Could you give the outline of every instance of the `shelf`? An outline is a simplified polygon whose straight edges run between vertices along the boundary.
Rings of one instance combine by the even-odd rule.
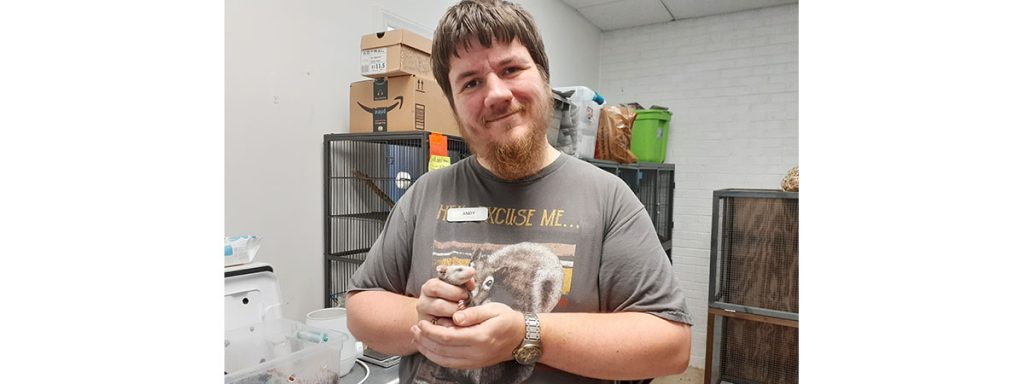
[[[343,262],[354,264],[362,264],[365,260],[365,255],[362,259],[358,258],[351,257],[349,256],[360,254],[364,254],[369,252],[369,248],[363,248],[346,251],[333,253],[327,256],[327,260]]]
[[[614,161],[606,160],[582,159],[585,161],[599,167],[609,167],[624,168],[636,170],[674,170],[674,163],[639,163],[625,164]]]
[[[333,218],[349,218],[367,220],[378,221],[382,222],[386,221],[388,216],[390,212],[386,211],[381,212],[370,212],[354,214],[347,214],[329,215],[328,217]]]
[[[389,176],[387,177],[382,177],[368,176],[371,180],[378,181],[395,181],[397,178]],[[349,179],[362,181],[362,179],[352,176],[330,176],[329,179]]]

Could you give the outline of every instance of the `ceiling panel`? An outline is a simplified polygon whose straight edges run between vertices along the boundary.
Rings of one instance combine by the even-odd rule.
[[[754,9],[786,4],[798,2],[795,0],[731,0],[727,1],[715,0],[661,0],[672,14],[676,20],[720,14]]]
[[[796,4],[799,0],[562,0],[567,4],[576,9],[593,24],[603,31],[640,26],[690,18],[702,17],[787,4]]]
[[[566,3],[574,8],[579,9],[579,8],[609,3],[617,1],[618,0],[562,0]]]
[[[621,0],[614,2],[579,8],[580,13],[601,29],[605,31],[622,28],[626,28],[650,24],[672,21],[672,17],[660,0],[635,0],[625,1]]]

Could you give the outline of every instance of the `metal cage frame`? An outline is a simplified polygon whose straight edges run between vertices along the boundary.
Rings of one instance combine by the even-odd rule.
[[[343,299],[334,296],[345,291],[346,287],[341,287],[341,291],[332,293],[332,263],[337,262],[344,263],[347,267],[342,269],[350,276],[362,262],[379,233],[377,230],[370,239],[369,233],[363,234],[364,246],[332,252],[332,218],[342,217],[381,222],[381,227],[390,213],[390,208],[372,212],[333,214],[335,207],[331,198],[339,198],[332,189],[332,179],[347,179],[351,177],[333,175],[331,144],[340,141],[365,142],[383,145],[414,143],[411,147],[418,148],[419,161],[413,181],[427,172],[430,157],[429,140],[431,132],[421,131],[404,132],[350,133],[325,134],[323,144],[323,197],[324,201],[323,212],[323,225],[324,231],[323,246],[324,268],[324,307],[331,307],[342,303]],[[448,155],[458,154],[458,159],[452,159],[452,163],[462,160],[470,154],[467,144],[459,137],[444,134],[447,138]]]
[[[781,339],[796,341],[798,337],[798,313],[726,302],[722,299],[728,290],[723,288],[729,280],[729,265],[726,261],[733,253],[731,248],[733,239],[726,237],[734,226],[735,212],[726,212],[726,201],[733,198],[772,199],[794,200],[798,204],[799,192],[786,192],[779,190],[742,189],[725,189],[713,191],[713,204],[709,272],[708,309],[708,322],[706,346],[705,384],[716,384],[724,380],[736,384],[759,384],[757,377],[735,376],[745,369],[757,371],[763,381],[778,382],[782,380],[798,380],[798,364],[794,360],[798,350],[779,355],[763,356],[741,363],[726,361],[731,356],[737,358],[732,351],[743,340],[730,340],[730,334],[738,327],[744,330],[734,336],[742,334],[753,337],[751,332],[761,332],[758,337],[775,337],[779,343]],[[766,372],[757,368],[761,364],[767,364],[769,360],[776,362],[781,370]],[[791,348],[785,345],[769,344],[770,348]],[[769,379],[772,373],[781,375]],[[796,234],[798,240],[798,216]],[[798,250],[798,241],[793,245]],[[761,348],[767,348],[762,343]]]
[[[708,307],[716,308],[731,312],[737,312],[797,321],[798,313],[723,302],[719,296],[720,283],[726,279],[725,274],[729,272],[718,266],[723,262],[722,257],[723,253],[727,251],[725,241],[722,237],[722,227],[732,225],[724,220],[732,218],[723,218],[722,205],[723,200],[729,198],[789,199],[798,200],[799,192],[786,192],[778,190],[740,189],[725,189],[713,191],[713,205],[709,271]]]
[[[584,159],[585,161],[622,179],[636,195],[647,211],[653,223],[667,255],[671,262],[672,236],[674,226],[673,211],[675,184],[675,165],[670,163],[644,163],[624,164],[612,161]],[[667,190],[665,194],[660,193]]]

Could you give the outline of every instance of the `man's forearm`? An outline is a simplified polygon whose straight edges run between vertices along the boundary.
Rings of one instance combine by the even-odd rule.
[[[348,316],[348,327],[356,338],[375,350],[392,355],[406,356],[418,352],[415,346],[411,341],[413,337],[410,329],[418,320],[416,309],[416,299],[390,292],[378,291],[361,291],[349,295],[346,300],[346,304]]]
[[[540,363],[562,370],[589,377],[626,380],[647,378],[680,373],[687,367],[690,353],[690,326],[665,320],[646,313],[621,312],[606,314],[576,313],[540,313],[544,353]],[[355,337],[374,349],[388,354],[406,356],[417,352],[410,329],[417,322],[416,299],[389,292],[375,291],[363,291],[349,295],[345,304],[349,310],[348,326]]]
[[[688,325],[668,321],[646,313],[622,312],[605,314],[575,313],[540,313],[542,342],[544,351],[539,362],[552,367],[585,376],[605,379],[624,380],[647,378],[682,373],[688,365],[690,352],[690,330]]]

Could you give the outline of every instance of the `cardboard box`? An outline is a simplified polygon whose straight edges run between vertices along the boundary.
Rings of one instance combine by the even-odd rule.
[[[458,126],[453,112],[439,85],[430,78],[409,75],[404,76],[361,81],[350,84],[350,132],[430,131],[459,137]]]
[[[403,29],[364,35],[361,39],[361,75],[372,78],[380,78],[407,75],[415,75],[427,78],[433,78],[431,68],[430,57],[432,46],[432,40]]]

